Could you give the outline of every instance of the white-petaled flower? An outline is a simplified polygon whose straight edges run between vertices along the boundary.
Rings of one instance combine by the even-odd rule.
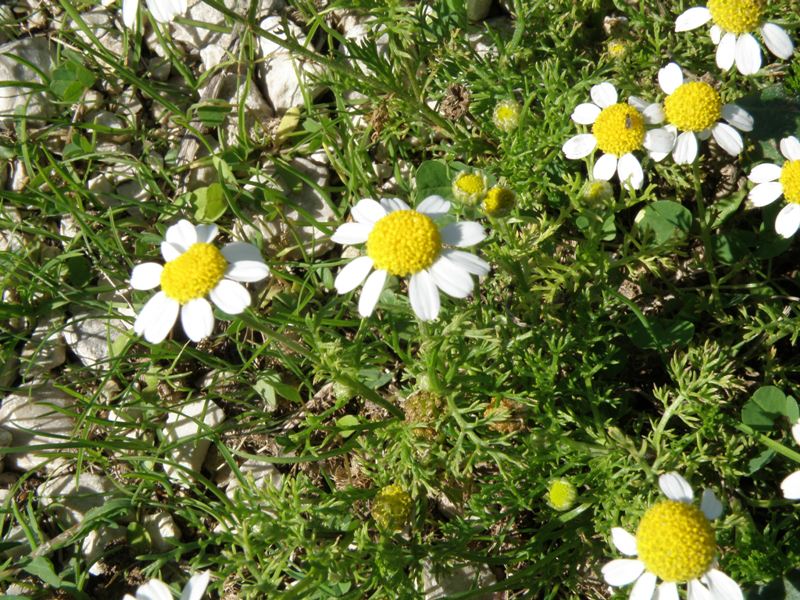
[[[513,131],[519,125],[520,115],[520,106],[515,100],[507,99],[497,103],[493,112],[493,123],[499,129],[505,132]]]
[[[706,7],[695,7],[687,10],[676,18],[675,32],[682,32],[695,29],[711,21],[710,37],[717,47],[716,56],[716,65],[726,72],[735,64],[738,71],[745,75],[755,74],[761,67],[762,58],[760,45],[752,33],[759,29],[767,47],[772,54],[782,59],[789,59],[793,53],[794,46],[786,32],[778,25],[764,21],[763,16],[766,0],[708,0]]]
[[[634,96],[626,103],[619,103],[617,91],[611,83],[605,82],[592,87],[590,93],[592,102],[579,104],[570,116],[575,123],[592,126],[592,132],[579,134],[571,138],[561,147],[568,159],[582,159],[598,148],[604,153],[595,163],[592,174],[595,179],[608,181],[616,174],[623,185],[638,189],[642,186],[644,179],[643,171],[639,160],[633,153],[645,148],[655,160],[660,160],[670,151],[674,143],[673,134],[664,128],[647,129],[646,125],[660,124],[664,119],[663,110],[658,103],[648,104]]]
[[[186,12],[187,8],[187,0],[146,0],[147,7],[151,15],[160,23],[166,23],[171,21],[177,16]],[[140,0],[122,0],[123,23],[128,28],[133,28],[136,23],[136,19]]]
[[[452,184],[452,192],[455,199],[465,204],[473,205],[476,204],[484,198],[488,191],[488,180],[484,173],[477,170],[465,170],[456,174]]]
[[[399,198],[383,199],[379,202],[371,199],[362,199],[350,210],[354,221],[339,226],[331,239],[337,243],[349,245],[366,243],[366,255],[354,259],[340,271],[335,280],[336,291],[341,294],[349,292],[364,282],[358,305],[359,314],[364,318],[372,314],[388,276],[409,277],[408,292],[412,309],[422,321],[436,320],[440,309],[439,289],[454,298],[465,298],[472,292],[474,283],[471,275],[483,276],[489,272],[489,265],[476,255],[456,249],[472,246],[482,241],[486,235],[481,225],[475,222],[460,222],[441,225],[436,221],[447,214],[451,203],[436,195],[425,198],[414,210]]]
[[[236,242],[226,244],[221,250],[210,244],[219,232],[216,225],[192,225],[188,220],[182,220],[167,229],[165,240],[161,244],[162,256],[166,262],[163,266],[154,262],[143,263],[134,267],[130,280],[132,288],[138,290],[152,290],[160,285],[161,289],[141,308],[134,325],[134,332],[152,343],[159,343],[165,339],[180,314],[183,328],[190,340],[197,342],[211,334],[214,322],[211,304],[205,298],[206,294],[225,313],[235,315],[244,311],[251,303],[250,294],[240,282],[255,282],[263,279],[270,273],[258,249],[251,244]]]
[[[786,159],[782,166],[770,163],[760,164],[753,169],[748,177],[751,181],[757,184],[750,192],[748,197],[756,207],[762,207],[770,204],[783,195],[788,204],[780,210],[775,221],[775,229],[778,234],[786,238],[792,237],[800,225],[800,142],[794,135],[781,139],[780,146],[781,152]]]
[[[667,96],[664,102],[664,110],[668,128],[676,134],[672,156],[677,164],[691,164],[696,160],[698,153],[698,140],[705,140],[712,136],[715,140],[728,154],[735,156],[741,153],[744,147],[743,139],[736,129],[747,132],[752,131],[754,122],[751,115],[736,104],[722,104],[720,94],[709,84],[702,81],[684,82],[682,71],[676,63],[670,63],[658,71],[659,85]]]
[[[135,593],[135,597],[127,593],[122,600],[174,600],[173,595],[168,586],[160,580],[156,579],[151,579],[146,583],[138,587]],[[200,600],[209,584],[210,572],[206,571],[192,576],[183,589],[179,600]]]
[[[791,500],[800,500],[800,470],[798,470],[788,476],[782,481],[781,486],[784,497]],[[800,445],[800,419],[792,426],[792,434],[797,444]]]
[[[610,586],[623,586],[634,583],[629,598],[633,600],[679,600],[678,584],[687,583],[687,600],[743,600],[743,595],[739,586],[729,577],[715,568],[716,540],[710,521],[720,517],[723,511],[722,505],[711,490],[704,490],[699,508],[693,504],[694,494],[691,487],[683,477],[673,472],[661,476],[658,484],[669,500],[659,502],[646,511],[639,524],[635,536],[621,528],[612,528],[612,542],[621,553],[630,558],[612,560],[602,568],[604,579]]]

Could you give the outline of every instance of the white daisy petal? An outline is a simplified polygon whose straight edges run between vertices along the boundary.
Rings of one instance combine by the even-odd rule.
[[[448,213],[451,205],[449,201],[438,195],[432,195],[424,199],[416,208],[417,212],[424,214],[432,218],[440,217]]]
[[[705,7],[695,7],[687,10],[677,17],[675,24],[675,32],[683,32],[695,29],[707,23],[711,18],[711,12]]]
[[[646,131],[643,144],[652,156],[653,153],[666,154],[672,150],[675,144],[675,134],[666,128],[657,128]]]
[[[179,313],[180,305],[177,301],[168,297],[164,292],[160,291],[153,296],[144,306],[138,315],[134,324],[134,332],[138,335],[143,335],[148,342],[156,344],[164,340],[174,325]]]
[[[594,103],[602,109],[617,103],[618,97],[615,87],[610,82],[605,82],[592,86],[590,93],[591,98]]]
[[[183,305],[181,311],[181,324],[188,338],[194,342],[198,342],[212,334],[214,323],[213,311],[210,304],[205,298],[199,298],[190,301]]]
[[[724,71],[729,70],[734,64],[736,56],[736,35],[732,33],[725,33],[718,44],[716,54],[716,63],[718,67]]]
[[[164,23],[172,21],[174,17],[183,14],[186,10],[186,0],[147,0],[147,6],[154,18],[158,21]]]
[[[675,472],[670,472],[660,476],[659,483],[660,488],[665,495],[671,500],[685,502],[691,502],[694,497],[693,491],[689,483],[679,474]]]
[[[136,600],[173,600],[172,592],[166,584],[159,580],[155,579],[152,579],[136,589]]]
[[[682,132],[677,138],[673,152],[673,160],[678,164],[690,164],[694,162],[697,156],[698,148],[697,138],[692,131]]]
[[[708,589],[698,580],[695,579],[688,582],[687,589],[687,600],[715,600]]]
[[[467,247],[477,244],[485,239],[486,234],[483,228],[479,223],[470,221],[463,221],[465,222],[452,223],[445,226],[440,229],[440,233],[442,242],[448,245],[459,247]]]
[[[677,586],[675,582],[662,582],[659,586],[657,590],[657,600],[679,600],[679,595]]]
[[[602,567],[602,572],[605,582],[612,586],[624,586],[636,580],[644,572],[645,566],[641,561],[634,559],[616,559],[608,563]]]
[[[162,241],[160,247],[161,252],[163,257],[166,262],[169,262],[176,259],[185,251],[178,247],[166,241]]]
[[[358,307],[359,314],[363,317],[368,317],[372,314],[380,296],[386,281],[387,275],[387,270],[377,270],[369,276],[364,284],[359,300]]]
[[[387,215],[387,210],[379,203],[372,199],[361,199],[351,210],[351,215],[356,222],[368,225],[372,225],[382,218]]]
[[[636,96],[629,96],[628,100],[628,104],[635,108],[641,112],[644,112],[650,104],[643,99]]]
[[[192,245],[197,242],[197,232],[194,226],[187,220],[183,219],[176,224],[169,227],[166,232],[165,240],[183,252],[185,252]]]
[[[149,290],[155,288],[160,284],[160,280],[163,269],[163,266],[157,263],[150,262],[137,265],[133,268],[130,279],[131,287],[137,290]]]
[[[762,26],[761,31],[765,44],[771,53],[777,57],[785,60],[791,58],[794,51],[793,43],[785,31],[780,27],[772,23],[767,23]]]
[[[720,43],[722,36],[722,31],[720,27],[715,24],[710,28],[709,33],[712,41],[714,45],[718,45]]]
[[[407,203],[402,200],[398,198],[385,198],[380,200],[380,203],[384,208],[387,212],[392,212],[400,210],[411,210]]]
[[[619,527],[614,527],[611,531],[613,544],[620,552],[627,556],[637,556],[638,552],[635,537],[624,529]]]
[[[437,287],[450,296],[456,298],[465,298],[470,295],[474,287],[474,283],[469,273],[445,256],[440,255],[438,259],[433,263],[429,270],[431,276]]]
[[[777,233],[783,237],[788,238],[794,235],[800,225],[800,204],[788,203],[778,214],[775,223],[775,229]]]
[[[765,163],[757,165],[753,168],[747,178],[752,182],[756,184],[776,181],[780,178],[782,170],[781,166],[771,163]]]
[[[761,66],[762,59],[760,45],[752,34],[748,33],[744,33],[739,36],[736,42],[735,55],[735,60],[738,71],[742,74],[747,75],[752,75],[758,72]]]
[[[800,141],[794,136],[788,136],[780,141],[780,150],[784,157],[789,160],[800,160]]]
[[[604,154],[598,159],[593,168],[592,176],[596,179],[607,181],[611,179],[614,175],[616,173],[618,160],[616,156],[609,154]]]
[[[680,68],[676,63],[672,62],[659,70],[658,75],[659,84],[662,90],[668,95],[675,91],[679,86],[683,84],[683,76]]]
[[[263,261],[241,260],[229,265],[225,273],[225,277],[238,282],[254,282],[261,281],[269,275],[269,268]]]
[[[440,308],[440,301],[439,292],[433,278],[428,271],[422,270],[412,275],[410,279],[408,288],[409,298],[412,308],[417,317],[424,321],[431,321],[437,319]]]
[[[642,112],[645,123],[649,125],[654,125],[662,123],[665,119],[665,115],[663,107],[660,103],[650,103]]]
[[[341,224],[330,238],[333,242],[345,245],[352,245],[366,242],[373,227],[365,224],[353,222]]]
[[[215,239],[218,234],[218,228],[216,224],[202,224],[195,226],[197,243],[209,243]]]
[[[582,103],[575,108],[571,116],[572,120],[577,123],[587,125],[593,124],[600,113],[602,109],[594,103]]]
[[[721,115],[727,122],[741,131],[749,132],[752,131],[754,124],[754,119],[749,113],[737,105],[735,104],[724,104],[721,110]]]
[[[730,156],[736,156],[740,154],[744,148],[744,144],[740,134],[732,127],[726,123],[718,122],[710,129],[715,140]]]
[[[255,246],[249,243],[241,242],[232,242],[225,245],[221,250],[222,255],[230,263],[235,263],[241,261],[257,261],[264,262],[260,250]]]
[[[711,594],[715,600],[743,600],[744,597],[740,587],[736,582],[724,573],[716,569],[712,568],[705,575],[705,579],[707,580]]]
[[[129,29],[134,27],[136,23],[136,19],[139,2],[138,0],[123,0],[122,7],[123,24]]]
[[[800,470],[798,470],[788,476],[782,481],[781,486],[784,498],[791,500],[796,500],[800,499]]]
[[[791,432],[794,439],[797,444],[800,445],[800,422],[799,422],[792,426]]]
[[[639,161],[631,152],[621,157],[619,160],[617,169],[619,178],[625,187],[631,187],[637,189],[641,188],[644,180],[643,170]]]
[[[781,183],[776,181],[762,183],[757,185],[749,192],[748,197],[755,207],[762,207],[771,204],[781,196],[783,192],[783,188]]]
[[[350,292],[361,284],[365,279],[374,266],[373,260],[368,256],[361,256],[352,260],[340,270],[334,282],[334,286],[339,294],[344,294]]]
[[[451,249],[444,249],[441,256],[445,256],[462,268],[468,272],[475,275],[482,276],[488,274],[490,270],[490,266],[486,261],[475,255],[467,252]]]
[[[656,586],[656,575],[646,571],[637,581],[633,587],[629,596],[629,600],[652,600]]]
[[[251,298],[249,293],[245,287],[234,281],[223,279],[217,285],[209,294],[210,299],[225,313],[231,315],[237,315],[244,311],[251,303]]]
[[[584,134],[579,134],[569,139],[562,147],[562,151],[568,159],[581,159],[588,155],[595,149],[597,142],[593,134],[586,133]]]
[[[701,509],[707,519],[714,520],[720,517],[723,512],[723,505],[711,489],[705,489],[701,497]]]
[[[210,580],[210,571],[204,571],[204,572],[196,574],[190,578],[183,590],[181,595],[180,600],[201,600]]]

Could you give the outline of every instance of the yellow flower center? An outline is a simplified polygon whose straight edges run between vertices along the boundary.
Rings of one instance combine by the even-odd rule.
[[[518,125],[519,119],[519,106],[516,102],[509,100],[499,102],[496,107],[493,116],[494,123],[500,130],[509,131],[513,129]]]
[[[376,269],[384,269],[393,275],[401,277],[418,272],[431,266],[440,253],[442,246],[441,238],[438,227],[428,216],[413,210],[402,210],[393,212],[377,221],[369,235],[367,242],[367,254],[374,262]]]
[[[716,548],[714,533],[709,521],[698,507],[679,501],[666,500],[658,503],[648,510],[643,517],[636,532],[636,538],[638,557],[644,564],[647,570],[667,582],[686,582],[700,577],[708,571],[715,556]]]
[[[714,22],[725,31],[737,34],[741,34],[753,31],[760,25],[765,6],[765,0],[708,0],[707,7],[711,14]]]
[[[640,112],[628,104],[617,103],[602,110],[593,124],[592,132],[596,138],[598,147],[605,153],[620,156],[641,148],[645,134],[644,120]]]
[[[613,40],[608,43],[607,49],[610,57],[617,59],[622,58],[627,52],[627,46],[624,42],[617,40]]]
[[[556,510],[563,511],[571,508],[577,497],[577,493],[575,487],[567,479],[557,479],[550,482],[548,493],[548,504]]]
[[[455,184],[458,189],[468,195],[481,194],[484,190],[484,182],[482,177],[476,174],[460,174],[456,180]]]
[[[396,484],[392,484],[381,489],[374,499],[371,512],[372,516],[380,527],[387,530],[394,531],[402,529],[410,517],[412,506],[412,500],[409,494],[400,486]]]
[[[506,188],[496,186],[489,190],[483,202],[483,207],[486,214],[492,217],[502,216],[508,212],[514,206],[515,195],[512,191]]]
[[[787,201],[800,204],[800,160],[792,160],[785,163],[782,168],[780,180],[783,190],[783,194]]]
[[[206,243],[195,243],[184,253],[174,260],[167,262],[164,266],[160,280],[161,288],[167,296],[183,304],[191,300],[204,297],[219,283],[225,273],[228,263],[220,251],[213,245]]]
[[[722,103],[719,93],[710,85],[704,82],[691,82],[683,84],[667,97],[664,104],[666,120],[679,129],[685,131],[702,131],[709,128],[720,119]]]

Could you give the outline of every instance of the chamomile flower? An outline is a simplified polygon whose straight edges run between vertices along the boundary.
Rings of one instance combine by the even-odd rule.
[[[737,130],[748,132],[753,129],[753,119],[751,115],[736,104],[723,104],[719,92],[709,84],[703,81],[684,82],[684,78],[680,68],[676,63],[670,63],[659,70],[658,79],[661,88],[667,96],[664,102],[664,110],[668,129],[676,134],[674,146],[671,150],[673,158],[677,164],[691,164],[696,160],[698,153],[698,140],[705,140],[712,136],[715,140],[728,154],[735,156],[741,153],[744,147],[743,140]]]
[[[131,287],[137,290],[152,290],[160,285],[161,289],[147,302],[139,313],[134,325],[134,332],[154,344],[164,340],[174,325],[180,312],[183,329],[191,340],[197,342],[211,334],[214,322],[211,304],[205,299],[206,295],[224,312],[231,315],[239,314],[251,304],[250,294],[240,282],[254,282],[264,279],[270,272],[255,245],[239,242],[232,242],[219,249],[211,243],[218,233],[217,225],[192,225],[188,220],[182,220],[167,229],[165,241],[160,244],[165,265],[149,262],[135,266],[131,275]]]
[[[187,0],[146,0],[147,7],[150,13],[155,20],[161,23],[166,23],[170,22],[177,16],[186,12],[187,8]],[[136,19],[140,0],[122,0],[122,13],[124,25],[128,28],[133,28],[136,23]]]
[[[800,225],[800,142],[794,135],[781,139],[780,146],[781,152],[786,159],[782,166],[775,164],[767,163],[755,166],[748,177],[751,181],[757,184],[749,193],[749,198],[755,206],[762,207],[770,204],[783,195],[788,204],[780,210],[775,221],[775,229],[778,234],[786,238],[792,237]]]
[[[472,205],[476,204],[485,197],[488,189],[488,181],[486,176],[478,170],[466,170],[458,173],[455,177],[452,184],[452,192],[454,197],[462,203]]]
[[[146,583],[138,587],[134,597],[127,593],[122,600],[173,600],[173,595],[169,587],[163,581],[156,579],[151,579]],[[209,582],[210,573],[207,571],[193,575],[183,589],[179,600],[200,600],[205,592]]]
[[[715,536],[710,522],[722,514],[722,505],[711,490],[704,490],[699,508],[693,504],[694,494],[688,482],[676,472],[660,476],[659,486],[668,499],[657,503],[645,512],[634,535],[621,528],[612,528],[612,542],[619,551],[630,558],[612,560],[602,568],[604,579],[610,586],[624,586],[635,582],[629,598],[633,600],[649,600],[653,598],[675,600],[679,599],[678,584],[687,584],[687,600],[743,600],[741,588],[729,577],[715,568],[716,546]],[[662,582],[656,589],[659,578]]]
[[[410,303],[416,315],[424,322],[437,319],[440,308],[439,289],[454,298],[465,298],[473,291],[472,275],[486,275],[490,266],[478,256],[456,249],[474,245],[482,241],[486,234],[477,222],[463,222],[440,225],[437,220],[447,215],[451,203],[438,196],[428,196],[413,210],[399,198],[383,199],[379,202],[371,199],[362,199],[350,210],[354,221],[339,226],[331,239],[337,243],[349,245],[366,243],[366,255],[354,259],[339,272],[334,283],[338,293],[343,294],[351,291],[364,282],[358,306],[361,317],[371,316],[389,275],[409,278],[408,291]]]
[[[794,49],[793,44],[786,32],[778,25],[764,21],[763,14],[766,7],[766,0],[708,0],[706,7],[695,7],[687,10],[676,18],[675,32],[682,32],[695,29],[711,21],[710,37],[717,47],[716,56],[716,65],[726,72],[735,63],[737,70],[744,75],[754,74],[760,69],[762,60],[760,44],[751,33],[759,29],[767,48],[780,59],[790,59]]]
[[[486,215],[496,218],[508,214],[515,204],[516,194],[511,190],[501,186],[493,186],[487,193],[482,204],[483,209]]]
[[[493,112],[493,122],[496,127],[502,131],[509,132],[517,128],[520,118],[520,106],[515,100],[506,99],[497,103]]]
[[[784,497],[791,500],[800,500],[800,469],[791,474],[782,481],[781,486]],[[800,420],[792,426],[792,435],[799,446],[800,444]]]
[[[571,138],[563,145],[562,150],[568,159],[582,159],[598,148],[604,153],[595,163],[592,174],[594,179],[609,181],[616,173],[623,185],[637,189],[643,185],[644,177],[641,165],[633,152],[647,150],[653,156],[659,155],[662,159],[672,147],[673,135],[663,128],[647,129],[646,125],[654,125],[663,122],[664,114],[659,104],[645,104],[634,97],[627,103],[619,103],[617,91],[611,83],[605,82],[592,87],[590,93],[592,102],[579,104],[571,115],[572,120],[579,124],[592,126],[592,132],[579,134]]]

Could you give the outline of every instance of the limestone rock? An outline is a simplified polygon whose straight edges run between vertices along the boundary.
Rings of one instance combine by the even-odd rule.
[[[143,525],[150,538],[153,550],[157,552],[165,552],[173,548],[176,542],[179,542],[181,538],[181,532],[172,516],[167,511],[161,511],[153,514],[148,515],[144,518]]]
[[[13,445],[21,447],[57,443],[72,434],[75,424],[72,416],[63,413],[71,410],[74,402],[71,397],[48,382],[19,388],[16,392],[5,397],[0,408],[0,426],[12,435]],[[34,469],[46,463],[48,468],[53,468],[54,464],[50,457],[50,450],[34,450],[5,455],[5,465],[22,471]]]
[[[109,50],[116,56],[124,60],[127,56],[128,52],[123,42],[123,36],[120,30],[116,26],[114,22],[114,17],[107,11],[101,8],[96,8],[81,14],[81,18],[89,29],[105,48]],[[90,38],[82,29],[79,25],[70,19],[67,26],[76,33],[79,38],[85,43],[90,45],[94,43]]]
[[[252,477],[253,483],[255,487],[260,488],[269,485],[279,490],[282,484],[282,475],[275,466],[269,463],[249,459],[239,466],[240,474],[246,478]],[[225,491],[228,498],[233,499],[236,492],[242,485],[238,477],[232,474],[226,486]]]
[[[30,338],[23,348],[21,356],[23,363],[23,374],[26,379],[30,379],[48,372],[64,363],[66,359],[66,349],[61,330],[64,320],[62,316],[52,315],[48,318],[40,319]]]
[[[95,367],[102,368],[104,364],[112,355],[111,348],[115,341],[129,330],[129,326],[124,320],[95,313],[79,313],[68,320],[63,333],[66,343],[83,364],[89,367]]]
[[[448,567],[440,569],[434,568],[430,561],[425,561],[423,565],[422,588],[421,592],[426,600],[436,600],[453,596],[464,592],[478,590],[496,583],[496,578],[486,565],[467,564],[455,567]],[[487,592],[483,594],[471,595],[469,597],[478,600],[492,600],[493,592]]]
[[[225,420],[225,415],[222,409],[212,401],[206,400],[197,400],[186,405],[174,408],[168,415],[165,426],[165,444],[178,444],[174,449],[170,451],[167,458],[174,464],[165,464],[164,469],[171,480],[178,482],[185,482],[194,473],[198,473],[206,456],[211,441],[203,437],[203,433],[220,425]]]
[[[496,58],[498,55],[498,50],[492,37],[486,30],[478,30],[466,35],[469,44],[480,58]],[[509,39],[512,37],[514,28],[513,22],[506,17],[498,17],[490,19],[485,22],[485,26],[494,30],[494,34],[502,38]]]
[[[71,527],[81,522],[88,511],[101,506],[105,503],[114,495],[115,485],[106,477],[85,472],[78,475],[74,474],[52,477],[40,485],[36,490],[41,507],[51,507],[50,511],[57,519],[63,527]]]
[[[0,48],[0,81],[9,82],[44,83],[38,73],[24,63],[30,63],[49,77],[53,64],[52,48],[46,37],[28,37],[3,44]],[[11,129],[14,123],[13,115],[23,111],[29,118],[42,118],[50,115],[54,106],[42,91],[33,91],[29,86],[10,86],[0,87],[0,128]]]

